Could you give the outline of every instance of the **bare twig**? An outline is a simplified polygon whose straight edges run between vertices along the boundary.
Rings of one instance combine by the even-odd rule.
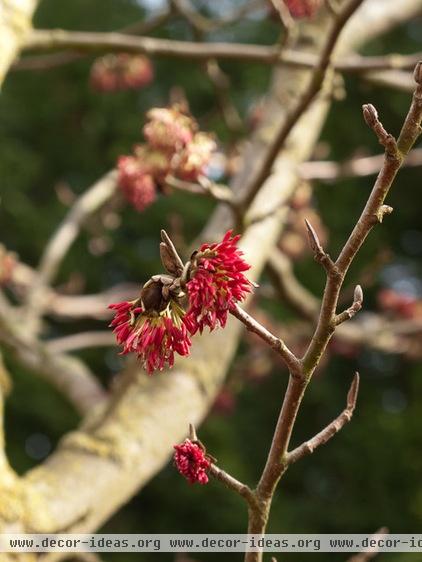
[[[249,331],[255,333],[271,347],[275,351],[280,355],[293,377],[299,376],[301,372],[301,367],[297,358],[281,339],[275,336],[264,327],[257,321],[237,305],[235,305],[234,308],[230,309],[231,314],[243,323]]]
[[[210,470],[210,474],[215,478],[220,481],[228,488],[234,491],[245,499],[248,504],[254,507],[256,503],[256,499],[254,494],[252,490],[246,485],[236,479],[214,464],[212,464]]]
[[[354,296],[352,305],[347,309],[341,313],[336,316],[334,321],[336,326],[337,326],[348,320],[352,318],[361,310],[363,302],[363,292],[361,286],[357,285],[354,291]]]
[[[314,452],[316,448],[327,443],[331,438],[343,428],[346,423],[350,422],[356,405],[359,386],[359,375],[356,373],[347,396],[347,403],[346,407],[341,414],[319,433],[309,440],[287,454],[287,464],[289,465],[296,462],[305,456]]]

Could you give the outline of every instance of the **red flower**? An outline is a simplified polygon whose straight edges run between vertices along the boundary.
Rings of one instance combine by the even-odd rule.
[[[289,9],[290,13],[293,18],[309,18],[316,14],[321,4],[321,0],[286,0],[286,4],[288,9]]]
[[[114,318],[110,325],[116,335],[117,342],[123,346],[122,354],[133,352],[142,360],[147,372],[151,374],[156,370],[161,370],[167,365],[172,368],[174,362],[174,353],[184,356],[188,356],[191,343],[183,318],[184,312],[174,300],[170,300],[164,310],[160,312],[152,311],[144,311],[139,300],[130,302],[125,301],[109,305],[116,313]]]
[[[232,236],[232,231],[228,231],[220,243],[208,244],[203,244],[193,262],[191,277],[186,286],[189,299],[189,308],[184,321],[190,333],[195,334],[198,330],[202,333],[204,327],[208,326],[211,332],[219,323],[222,328],[226,323],[228,311],[238,302],[242,301],[251,289],[251,284],[243,273],[251,267],[243,259],[243,254],[236,246],[240,236]]]
[[[141,160],[133,156],[121,156],[118,161],[118,167],[119,175],[118,180],[119,186],[125,196],[133,205],[138,211],[142,211],[154,202],[156,198],[156,187],[153,176],[151,175],[147,166],[145,166]]]
[[[207,484],[209,479],[207,473],[211,466],[211,462],[207,457],[202,447],[189,439],[186,439],[182,444],[174,446],[175,451],[174,456],[174,460],[177,470],[192,484],[197,482],[201,484]]]

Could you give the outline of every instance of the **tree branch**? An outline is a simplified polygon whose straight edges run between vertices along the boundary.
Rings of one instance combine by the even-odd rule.
[[[288,453],[286,461],[289,466],[305,456],[314,452],[317,447],[325,444],[348,423],[350,423],[356,404],[359,386],[359,375],[356,373],[347,396],[347,405],[343,412],[325,428],[311,439],[307,441],[292,451]]]

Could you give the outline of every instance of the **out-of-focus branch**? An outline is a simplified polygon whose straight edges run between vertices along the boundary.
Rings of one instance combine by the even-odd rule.
[[[116,32],[77,32],[54,29],[50,30],[33,30],[23,46],[23,50],[52,50],[66,48],[75,49],[86,52],[122,51],[146,54],[150,56],[163,56],[171,58],[183,58],[202,61],[212,59],[242,61],[248,63],[253,62],[267,64],[284,64],[290,66],[302,68],[317,68],[320,62],[313,54],[289,50],[280,51],[278,45],[270,46],[216,42],[202,43],[145,37],[136,37]],[[421,57],[420,53],[412,55],[387,55],[380,57],[355,57],[337,61],[333,67],[340,72],[367,72],[377,70],[393,69],[410,70]]]
[[[305,456],[313,453],[317,447],[325,444],[349,422],[350,422],[354,411],[355,410],[359,386],[359,375],[356,373],[347,396],[347,403],[346,407],[341,414],[326,427],[312,438],[287,454],[286,461],[288,465],[293,464]]]
[[[37,319],[43,308],[48,287],[55,277],[61,263],[78,234],[83,223],[88,216],[100,208],[115,192],[117,172],[113,170],[104,176],[78,198],[48,243],[41,258],[36,277],[26,296],[25,311],[26,321],[31,328],[33,323],[37,324]]]
[[[284,119],[276,132],[272,141],[264,157],[256,169],[255,173],[249,180],[245,196],[241,204],[247,209],[259,190],[261,185],[270,174],[276,157],[299,118],[308,108],[320,90],[324,82],[327,70],[329,69],[336,45],[342,31],[347,22],[358,8],[362,4],[363,0],[348,0],[338,13],[333,24],[322,52],[308,85],[303,93],[302,93],[296,106],[290,114]]]
[[[364,73],[361,77],[364,81],[377,86],[391,89],[402,92],[409,93],[413,93],[413,82],[411,72],[409,72],[398,70],[386,70],[382,71]]]
[[[299,282],[294,274],[291,261],[280,251],[274,251],[268,263],[268,273],[273,284],[279,296],[295,309],[303,318],[314,321],[317,315],[319,308],[319,300]]]
[[[197,183],[182,180],[170,175],[165,178],[165,184],[174,189],[191,193],[208,196],[218,202],[224,203],[232,207],[234,206],[233,195],[232,191],[227,186],[219,184],[216,184],[204,176],[200,178]]]
[[[351,557],[347,559],[347,562],[368,562],[373,559],[377,556],[379,552],[379,548],[372,548],[366,552],[362,552]],[[388,527],[382,527],[372,535],[371,539],[379,539],[389,533]]]
[[[341,163],[329,161],[311,161],[301,164],[299,168],[299,172],[302,178],[308,180],[326,180],[330,181],[350,177],[361,177],[378,174],[379,170],[383,163],[384,155],[376,155],[351,159]],[[410,152],[402,167],[417,167],[422,166],[422,148],[415,148]]]
[[[86,53],[75,51],[65,51],[44,55],[39,55],[27,56],[21,59],[16,60],[12,65],[11,70],[47,70],[68,64],[77,61],[86,57]],[[172,15],[172,11],[168,8],[145,20],[143,20],[127,26],[119,30],[120,33],[139,35],[146,35],[158,28],[162,26],[169,21]]]
[[[85,364],[73,357],[67,355],[51,353],[44,344],[31,337],[26,336],[20,326],[22,321],[14,311],[0,307],[0,342],[12,353],[14,357],[21,365],[45,379],[58,389],[74,406],[77,411],[84,415],[105,400],[106,394],[97,380]]]
[[[78,333],[53,339],[46,342],[45,346],[48,351],[54,354],[63,353],[67,353],[71,351],[87,348],[104,347],[115,346],[115,336],[109,331],[101,330],[103,331],[94,331]]]

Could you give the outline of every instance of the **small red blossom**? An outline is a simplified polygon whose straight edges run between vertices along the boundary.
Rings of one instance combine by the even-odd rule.
[[[152,175],[149,168],[139,159],[133,156],[121,156],[118,161],[118,183],[121,190],[124,195],[133,206],[140,212],[144,210],[156,200],[156,186]]]
[[[321,5],[321,0],[285,0],[286,5],[289,10],[292,17],[297,19],[313,17],[319,9]]]
[[[175,445],[174,462],[177,469],[189,482],[191,485],[197,482],[201,484],[207,484],[209,480],[207,473],[211,466],[211,462],[203,449],[199,444],[188,439],[187,439],[181,444]]]
[[[0,245],[0,286],[8,284],[12,279],[15,268],[17,264],[17,258],[15,254],[9,251],[2,245]]]
[[[192,335],[199,331],[201,333],[207,325],[211,332],[218,324],[222,327],[226,325],[228,311],[238,302],[242,302],[251,289],[251,284],[244,274],[250,267],[243,258],[243,254],[236,246],[240,236],[232,236],[232,231],[228,231],[221,242],[212,244],[203,244],[193,262],[190,279],[186,285],[189,299],[189,308],[183,321]]]
[[[191,343],[187,329],[183,321],[184,312],[174,300],[170,300],[164,310],[158,312],[154,310],[145,311],[140,300],[134,301],[125,301],[109,305],[110,309],[115,310],[115,316],[110,325],[113,329],[118,343],[123,346],[122,354],[133,352],[142,360],[145,368],[150,375],[157,370],[162,370],[167,365],[172,368],[174,361],[174,354],[177,353],[182,356],[189,355]]]
[[[95,60],[91,68],[90,81],[94,90],[101,92],[112,92],[145,87],[153,80],[154,76],[153,68],[149,59],[142,55],[134,55],[126,53],[121,53],[117,54],[109,54]]]

